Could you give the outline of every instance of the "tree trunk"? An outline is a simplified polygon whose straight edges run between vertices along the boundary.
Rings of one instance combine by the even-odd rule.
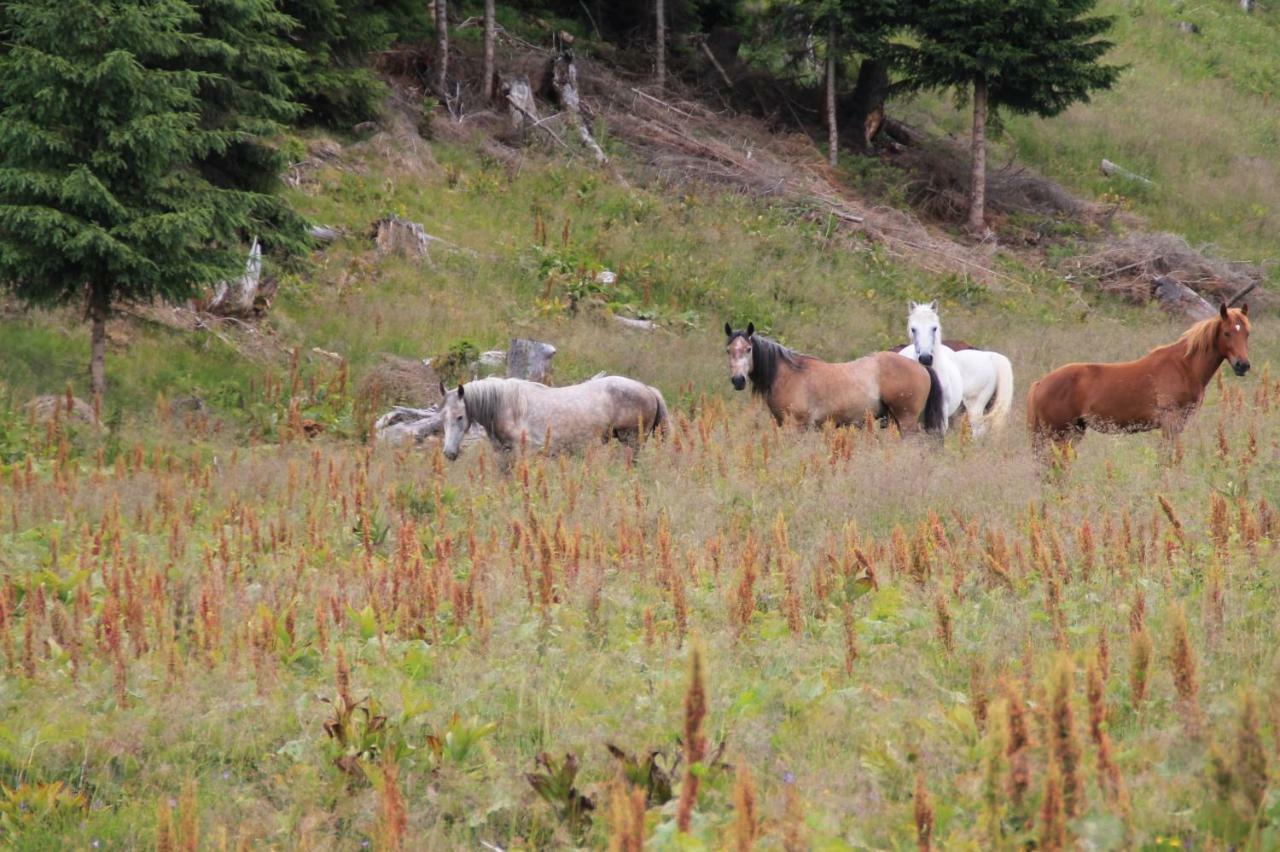
[[[987,114],[987,88],[985,77],[980,75],[974,79],[973,104],[972,155],[970,205],[967,225],[970,232],[977,237],[985,234],[985,161],[986,157],[985,130]]]
[[[492,100],[494,94],[495,60],[494,54],[496,23],[495,0],[485,0],[484,7],[484,37],[482,98],[487,101]]]
[[[851,98],[851,110],[847,112],[845,125],[850,138],[856,136],[857,143],[862,150],[868,150],[885,123],[884,104],[890,88],[889,67],[887,60],[867,58],[861,62],[856,83]]]
[[[448,61],[448,50],[449,46],[448,31],[448,17],[447,0],[434,0],[435,8],[436,43],[437,62],[436,75],[436,86],[438,94],[442,97],[447,97]]]
[[[557,350],[551,343],[528,339],[511,339],[507,353],[507,376],[543,383],[547,383],[550,376],[551,361]]]
[[[665,88],[666,68],[665,51],[666,39],[665,0],[655,0],[655,37],[654,41],[656,86],[660,90]]]
[[[91,359],[90,364],[91,390],[95,411],[99,408],[106,392],[105,363],[106,341],[106,325],[110,310],[110,290],[104,285],[96,283],[91,285],[89,300],[89,316],[91,323]]]
[[[828,136],[828,162],[831,167],[837,166],[839,149],[837,113],[836,105],[837,101],[837,26],[834,16],[829,24],[826,52],[826,113]]]

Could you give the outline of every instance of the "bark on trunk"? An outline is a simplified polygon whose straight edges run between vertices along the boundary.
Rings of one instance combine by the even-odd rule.
[[[447,0],[434,0],[435,8],[436,43],[437,62],[436,73],[436,86],[438,94],[442,97],[447,97],[448,61],[448,49],[449,45],[448,32],[448,17]]]
[[[547,384],[550,377],[551,361],[557,350],[553,345],[542,341],[527,339],[511,339],[506,359],[508,377],[518,378]]]
[[[846,118],[849,138],[856,137],[861,148],[867,151],[885,123],[884,105],[890,86],[888,62],[882,59],[864,59],[860,65],[857,79],[851,98],[851,109]]]
[[[837,25],[833,18],[829,23],[826,57],[826,115],[828,128],[828,164],[833,167],[837,166],[839,147],[837,113],[836,105],[837,101],[836,91],[837,83]]]
[[[665,52],[666,39],[665,0],[655,0],[655,38],[654,42],[655,60],[655,80],[657,88],[661,90],[665,88],[666,69]]]
[[[986,157],[985,132],[987,113],[987,85],[984,77],[979,76],[974,80],[973,103],[972,155],[970,204],[967,226],[972,235],[981,236],[985,231],[985,161]]]
[[[96,411],[106,394],[105,362],[106,342],[106,325],[110,310],[110,293],[106,286],[96,283],[91,285],[89,309],[89,315],[91,323],[91,359],[90,364],[91,390],[94,400],[94,407]]]
[[[495,59],[494,55],[496,22],[495,0],[485,0],[484,7],[484,34],[482,98],[487,101],[492,100],[494,92],[495,66]]]

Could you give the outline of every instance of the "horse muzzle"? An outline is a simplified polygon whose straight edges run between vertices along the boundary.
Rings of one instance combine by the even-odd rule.
[[[451,461],[455,461],[458,457],[460,451],[456,450],[444,450],[443,454],[447,460]]]
[[[932,365],[933,361],[933,355],[926,353],[918,355],[918,360],[920,364],[927,367]]]
[[[1250,369],[1251,365],[1248,360],[1240,360],[1232,363],[1232,368],[1237,376],[1244,376]]]
[[[743,376],[731,376],[731,382],[735,390],[740,391],[744,389],[746,385],[746,378]]]

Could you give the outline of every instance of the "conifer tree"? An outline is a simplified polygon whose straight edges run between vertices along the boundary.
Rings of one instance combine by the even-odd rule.
[[[232,55],[249,48],[200,34],[201,16],[186,0],[10,0],[0,10],[0,26],[7,47],[0,54],[0,284],[31,305],[83,302],[92,327],[91,381],[97,399],[105,393],[106,320],[118,303],[189,297],[200,287],[236,274],[243,266],[245,237],[280,215],[279,200],[250,186],[250,180],[218,180],[210,173],[235,150],[255,143],[250,121],[237,119],[249,92],[229,89],[230,78],[207,68],[252,60]],[[217,118],[205,98],[221,89],[220,106],[227,114]],[[247,85],[253,76],[245,66],[235,85]]]
[[[915,88],[956,88],[971,95],[973,112],[971,197],[967,225],[975,235],[985,232],[985,139],[989,110],[998,108],[1050,117],[1058,114],[1074,103],[1088,100],[1091,92],[1111,87],[1122,69],[1100,62],[1112,45],[1101,37],[1110,28],[1110,18],[1088,16],[1097,0],[922,0],[911,16],[920,42],[898,55]]]

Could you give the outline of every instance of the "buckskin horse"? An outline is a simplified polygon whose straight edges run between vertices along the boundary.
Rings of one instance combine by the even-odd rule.
[[[829,421],[837,426],[862,424],[868,416],[891,418],[903,433],[916,432],[922,424],[928,432],[940,434],[945,430],[942,391],[937,375],[929,368],[890,352],[877,352],[846,363],[831,363],[792,350],[756,332],[752,322],[742,331],[725,324],[731,381],[736,390],[743,390],[749,381],[753,394],[762,397],[779,425],[791,422],[807,427],[817,427]]]

